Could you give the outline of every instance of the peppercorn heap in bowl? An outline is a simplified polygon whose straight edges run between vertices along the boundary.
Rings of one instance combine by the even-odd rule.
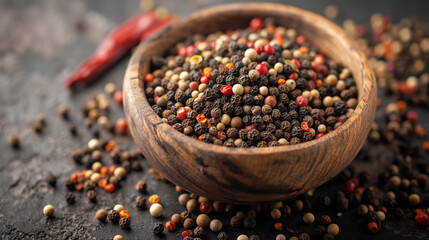
[[[341,126],[349,117],[357,105],[358,90],[350,70],[330,59],[309,43],[304,35],[297,35],[296,29],[280,27],[270,18],[253,18],[247,28],[214,33],[206,36],[194,34],[170,49],[165,57],[152,57],[153,71],[145,76],[145,92],[148,100],[157,115],[179,132],[204,142],[231,147],[260,147],[298,144],[320,138]]]

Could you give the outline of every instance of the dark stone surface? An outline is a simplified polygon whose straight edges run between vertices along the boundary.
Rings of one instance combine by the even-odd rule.
[[[66,176],[85,168],[76,165],[70,157],[73,150],[84,145],[92,136],[82,125],[82,118],[79,110],[84,103],[102,91],[104,84],[110,82],[121,83],[129,55],[106,73],[98,82],[76,94],[64,90],[63,82],[76,66],[93,52],[96,46],[113,27],[139,11],[139,1],[91,0],[62,1],[44,0],[23,1],[1,0],[0,5],[0,199],[0,239],[111,239],[117,234],[123,235],[125,239],[178,239],[181,230],[158,237],[153,236],[150,230],[155,222],[167,220],[171,214],[185,210],[177,201],[178,194],[173,185],[155,180],[150,174],[134,173],[130,174],[119,189],[111,195],[97,188],[97,203],[90,203],[84,193],[76,193],[76,204],[68,206],[64,198],[67,192],[63,183]],[[392,15],[396,19],[402,16],[414,16],[428,20],[427,1],[323,1],[317,0],[305,1],[293,0],[286,3],[321,13],[327,4],[335,4],[340,8],[339,23],[347,17],[366,24],[370,15],[375,12]],[[427,230],[417,229],[410,216],[405,220],[400,222],[391,221],[376,235],[368,234],[361,218],[355,217],[352,210],[341,217],[330,214],[334,221],[339,224],[341,233],[338,239],[427,239]],[[153,219],[147,211],[138,211],[133,201],[139,194],[133,187],[139,178],[148,181],[148,195],[155,193],[159,195],[164,206],[164,218]],[[126,231],[111,223],[101,224],[93,217],[98,208],[108,209],[119,203],[131,212],[131,230]],[[379,171],[392,160],[393,152],[376,150],[361,155],[353,164],[357,169],[369,169]],[[268,213],[257,217],[257,228],[252,230],[236,229],[224,225],[232,240],[241,233],[260,235],[262,239],[274,239],[277,234],[273,228],[274,221],[270,219]],[[165,5],[169,10],[184,15],[215,2],[219,4],[226,1],[187,0],[180,4],[176,1],[157,1],[159,5]],[[69,123],[61,119],[55,111],[60,104],[67,104],[73,113],[70,121],[78,125],[78,137],[73,137],[68,130]],[[304,232],[316,233],[316,225],[304,226],[300,221],[303,212],[281,220],[285,226]],[[31,129],[38,113],[47,115],[47,125],[42,134],[38,135]],[[342,187],[337,181],[331,181],[315,191],[331,194]],[[7,136],[18,134],[21,141],[21,149],[13,150],[7,145]],[[129,137],[116,137],[115,141],[125,149],[135,150],[136,146]],[[52,204],[55,208],[55,218],[49,219],[43,216],[42,210],[45,204]],[[123,116],[122,109],[111,101],[112,110],[110,115],[113,120]],[[51,173],[58,175],[57,188],[52,188],[44,179]],[[229,214],[210,214],[226,223],[235,212],[234,208]],[[317,209],[315,213],[317,217],[329,211]],[[102,138],[109,138],[111,134],[101,131]],[[428,113],[419,109],[421,116],[429,117]],[[150,167],[144,160],[144,172]],[[214,239],[215,234],[209,233],[209,239]],[[289,238],[294,234],[283,231]],[[429,128],[427,120],[424,127]]]

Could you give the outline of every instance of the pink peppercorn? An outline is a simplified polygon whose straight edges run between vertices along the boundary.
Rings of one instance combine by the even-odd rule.
[[[200,79],[200,81],[201,83],[208,84],[209,80],[210,79],[206,76],[202,76]]]
[[[314,61],[312,61],[311,64],[312,69],[316,72],[320,72],[320,64]]]
[[[194,81],[190,83],[189,86],[189,87],[192,91],[197,90],[199,85],[198,82]]]
[[[262,64],[258,64],[255,68],[255,70],[257,70],[258,71],[260,75],[264,75],[267,74],[268,70],[267,66],[266,65],[261,63]]]
[[[177,118],[182,121],[187,118],[187,114],[189,110],[188,109],[184,107],[180,107],[177,111]]]
[[[424,227],[429,225],[429,217],[427,213],[423,212],[419,212],[415,217],[415,223],[420,226],[423,226]]]
[[[264,101],[264,104],[267,105],[268,105],[273,108],[276,106],[277,102],[275,97],[273,96],[267,96]]]
[[[270,55],[274,54],[274,50],[273,46],[269,45],[265,45],[264,48],[264,52],[269,55]]]
[[[262,29],[263,25],[263,23],[262,19],[258,18],[253,18],[250,23],[250,28],[255,31]]]
[[[250,130],[256,129],[256,126],[253,124],[247,126],[244,128],[248,131],[252,131]]]
[[[291,79],[296,81],[298,78],[298,74],[295,72],[291,73],[288,77],[288,79]]]
[[[263,51],[263,47],[259,46],[257,47],[255,47],[255,51],[259,54],[261,54]]]
[[[300,64],[299,60],[296,59],[292,59],[292,62],[299,68],[297,69],[301,69],[301,62]]]
[[[191,45],[187,47],[186,50],[186,55],[188,56],[192,56],[193,54],[194,48],[195,50],[194,46]]]
[[[119,90],[115,92],[114,97],[114,101],[118,103],[118,104],[122,106],[123,104],[123,92],[120,90]]]
[[[301,35],[300,35],[296,38],[296,42],[300,44],[302,44],[306,42],[307,40],[305,36]]]
[[[123,118],[121,118],[117,120],[116,127],[116,131],[122,135],[126,135],[128,131],[128,125],[125,119]]]
[[[413,111],[410,111],[406,114],[408,115],[406,116],[408,121],[410,121],[412,123],[416,123],[418,120],[418,115],[417,113]]]
[[[315,138],[316,139],[320,138],[326,135],[324,133],[320,133],[316,135]]]
[[[373,221],[371,222],[369,222],[367,226],[368,230],[373,233],[375,233],[379,231],[379,227],[377,223]]]
[[[208,213],[212,212],[213,208],[213,203],[210,201],[205,201],[201,203],[199,208],[201,213],[206,214],[210,214]]]
[[[306,132],[309,132],[310,130],[310,129],[307,122],[302,122],[301,125],[301,129]]]
[[[308,105],[308,99],[305,97],[301,95],[302,96],[298,96],[296,99],[296,102],[299,107],[303,107]]]
[[[221,87],[221,91],[224,95],[229,96],[231,96],[233,93],[232,87],[229,85],[225,85]]]

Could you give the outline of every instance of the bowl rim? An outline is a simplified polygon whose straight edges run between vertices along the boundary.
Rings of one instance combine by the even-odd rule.
[[[375,77],[367,59],[354,40],[347,36],[345,32],[336,24],[322,16],[312,12],[288,5],[283,4],[254,2],[255,3],[233,3],[217,5],[199,10],[186,17],[175,22],[167,27],[162,29],[145,41],[139,44],[136,51],[133,53],[127,68],[124,80],[124,91],[127,84],[125,81],[130,81],[130,93],[134,99],[136,97],[142,98],[143,108],[151,108],[147,115],[143,115],[139,110],[139,117],[146,118],[152,125],[156,125],[157,129],[169,135],[176,141],[181,142],[188,142],[198,151],[210,151],[214,153],[219,153],[241,155],[244,157],[253,156],[260,156],[272,153],[287,153],[299,150],[301,151],[310,150],[316,145],[323,144],[327,145],[332,138],[339,137],[349,128],[355,125],[360,116],[368,111],[368,102],[371,95],[370,91],[376,91]],[[191,21],[198,19],[198,16],[210,14],[211,15],[227,11],[234,11],[246,9],[251,9],[257,11],[262,3],[265,9],[272,9],[273,11],[286,12],[298,11],[318,20],[322,24],[326,25],[325,31],[334,33],[339,36],[336,38],[346,43],[352,51],[347,52],[358,62],[362,86],[358,94],[358,104],[349,118],[340,127],[320,138],[294,145],[273,146],[269,147],[232,148],[211,143],[206,143],[193,138],[181,133],[165,122],[153,111],[147,99],[145,94],[141,71],[143,65],[141,60],[145,58],[141,51],[150,43],[166,32],[171,30]],[[128,74],[133,69],[139,73],[137,77],[132,77]],[[137,64],[137,69],[131,67],[133,64]],[[139,82],[133,82],[134,79]],[[227,10],[224,9],[227,5]]]

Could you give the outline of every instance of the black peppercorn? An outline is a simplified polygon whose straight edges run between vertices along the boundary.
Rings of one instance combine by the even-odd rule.
[[[53,187],[57,186],[56,185],[57,177],[55,175],[51,174],[49,174],[46,178],[46,182]]]
[[[202,140],[202,141],[207,143],[211,143],[213,142],[212,137],[210,134],[211,133],[205,133],[204,135],[203,133]]]
[[[260,237],[257,235],[250,235],[249,238],[249,240],[260,240]]]
[[[244,217],[243,224],[244,228],[248,229],[252,229],[256,227],[256,220],[254,218],[246,217],[245,219]]]
[[[157,224],[156,222],[153,228],[152,227],[152,232],[155,234],[161,234],[163,232],[164,228],[164,227],[163,223],[159,222]]]
[[[343,101],[337,101],[336,103],[335,101],[334,108],[336,113],[339,114],[344,114],[346,112],[347,108],[347,104]]]
[[[242,222],[242,219],[237,216],[233,216],[230,220],[230,225],[235,228],[240,226]]]
[[[228,240],[229,238],[227,233],[225,232],[219,232],[218,236],[217,237],[218,240]]]
[[[299,236],[299,240],[310,240],[310,237],[308,233],[301,233]]]
[[[147,208],[146,198],[141,196],[138,196],[136,199],[136,207],[141,210],[143,210]]]
[[[70,203],[70,205],[74,203],[75,201],[75,196],[72,192],[68,192],[65,197],[66,200],[69,205]]]
[[[93,190],[89,190],[87,193],[87,197],[90,202],[96,202],[96,192]]]
[[[207,129],[207,127],[204,123],[200,122],[201,123],[197,123],[194,128],[195,134],[199,136],[205,133],[206,133]]]
[[[194,230],[193,232],[195,237],[199,237],[201,238],[205,236],[205,231],[201,226],[197,226]]]
[[[119,213],[115,210],[113,209],[108,212],[108,216],[109,220],[111,220],[113,222],[118,222],[120,218]]]

